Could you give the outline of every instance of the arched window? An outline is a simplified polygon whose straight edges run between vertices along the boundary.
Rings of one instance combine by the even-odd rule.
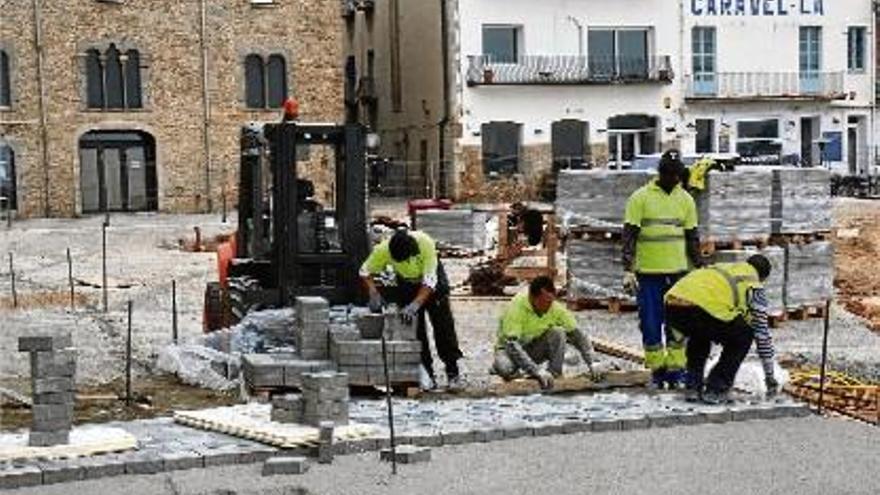
[[[283,56],[278,54],[271,55],[266,59],[257,54],[250,54],[245,59],[245,102],[247,107],[252,109],[281,108],[288,95],[286,62]]]
[[[271,55],[268,60],[267,69],[267,106],[270,108],[280,108],[287,97],[286,64],[284,58],[279,55]]]
[[[103,53],[96,49],[91,49],[86,52],[85,61],[85,71],[87,106],[92,109],[135,109],[143,107],[143,94],[141,72],[141,57],[137,50],[129,49],[123,55],[116,46],[111,44],[109,48]]]
[[[11,84],[10,63],[8,54],[4,51],[0,49],[0,107],[7,107],[11,106]]]

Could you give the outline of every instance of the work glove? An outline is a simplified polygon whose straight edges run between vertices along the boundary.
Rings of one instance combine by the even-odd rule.
[[[638,279],[634,272],[627,272],[624,274],[623,285],[624,291],[628,294],[633,296],[637,294],[639,287]]]
[[[377,290],[371,290],[369,296],[369,300],[368,305],[371,312],[376,313],[380,313],[382,310],[383,302],[382,298],[380,294]]]
[[[780,389],[780,385],[773,376],[766,376],[765,379],[765,385],[767,390],[766,395],[767,399],[775,397],[779,393]]]
[[[417,302],[412,302],[405,307],[401,312],[400,317],[404,324],[410,325],[414,322],[417,317],[420,307]]]
[[[536,378],[540,385],[543,390],[549,390],[553,388],[554,384],[554,380],[553,375],[549,372],[545,370],[542,370],[537,373]]]

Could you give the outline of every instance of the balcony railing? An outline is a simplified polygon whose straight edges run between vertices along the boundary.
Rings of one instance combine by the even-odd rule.
[[[507,60],[500,60],[493,56],[469,56],[469,66],[467,74],[467,82],[469,86],[487,85],[543,85],[616,84],[657,82],[662,83],[671,82],[674,76],[669,56],[637,57],[632,58],[605,56],[535,55],[521,56]]]
[[[698,74],[689,78],[687,98],[693,99],[832,99],[844,98],[844,72],[817,72],[809,73],[787,72],[728,72],[730,73]]]

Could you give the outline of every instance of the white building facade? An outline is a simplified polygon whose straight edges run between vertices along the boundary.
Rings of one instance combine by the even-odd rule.
[[[486,177],[519,174],[531,179],[555,167],[584,164],[628,166],[635,156],[677,147],[686,154],[739,153],[749,163],[819,163],[850,173],[867,172],[874,162],[875,13],[873,0],[468,0],[457,0],[450,39],[455,78],[451,95],[458,125],[454,144],[458,186],[473,189]]]

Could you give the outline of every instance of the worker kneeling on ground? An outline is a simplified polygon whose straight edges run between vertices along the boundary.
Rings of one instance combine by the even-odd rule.
[[[687,336],[688,399],[714,404],[726,402],[736,375],[754,340],[763,366],[768,395],[774,395],[780,387],[774,376],[774,350],[767,317],[768,300],[763,284],[771,272],[770,262],[763,255],[753,255],[746,262],[716,264],[690,273],[675,284],[667,293],[665,297],[667,323],[673,330]],[[703,383],[704,371],[713,341],[723,347],[719,360]]]
[[[574,316],[557,301],[553,281],[548,277],[538,277],[531,282],[528,289],[515,296],[506,308],[501,320],[496,347],[493,372],[506,380],[512,379],[521,371],[538,380],[544,390],[552,388],[554,377],[562,376],[566,342],[570,343],[578,350],[594,378],[593,357],[593,348],[587,335],[578,328]],[[548,371],[543,371],[538,365],[548,361]]]
[[[450,288],[443,264],[439,260],[434,240],[423,232],[400,229],[388,240],[383,241],[375,247],[360,269],[360,275],[369,292],[369,307],[376,312],[381,311],[385,299],[402,307],[401,317],[407,322],[417,320],[417,334],[422,346],[421,357],[423,366],[421,384],[423,390],[436,388],[432,357],[426,330],[425,311],[430,318],[437,352],[444,364],[450,389],[459,389],[463,387],[457,362],[463,355],[460,350],[449,300]],[[372,277],[381,273],[390,266],[397,277],[396,286],[384,287],[381,294]]]

